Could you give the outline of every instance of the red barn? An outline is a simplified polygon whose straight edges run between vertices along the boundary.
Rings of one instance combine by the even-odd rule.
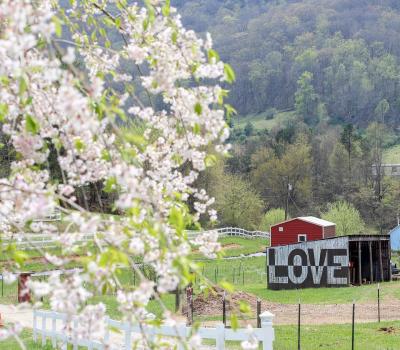
[[[335,235],[335,231],[336,225],[331,222],[311,216],[301,217],[288,220],[284,222],[273,225],[270,230],[271,236],[271,246],[277,246],[297,243],[299,242],[319,240],[336,236]]]

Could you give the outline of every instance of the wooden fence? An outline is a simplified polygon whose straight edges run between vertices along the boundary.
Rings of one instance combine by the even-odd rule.
[[[104,338],[104,342],[88,339],[79,339],[73,336],[68,336],[65,331],[68,315],[51,311],[34,310],[33,317],[33,336],[36,343],[40,335],[42,345],[46,344],[49,337],[53,347],[58,346],[61,342],[63,350],[67,350],[68,344],[72,344],[74,350],[78,350],[78,347],[88,348],[90,350],[101,350],[110,349],[105,345],[118,342],[122,345],[115,348],[128,350],[132,349],[134,335],[139,336],[144,332],[149,339],[154,339],[157,335],[165,339],[169,339],[173,338],[177,340],[177,350],[183,350],[184,346],[178,339],[185,339],[192,334],[192,328],[183,324],[179,324],[175,326],[168,326],[164,325],[159,327],[147,326],[141,328],[126,322],[118,321],[106,318],[106,333]],[[215,341],[215,350],[225,350],[225,341],[245,341],[254,336],[262,345],[262,350],[273,350],[274,333],[273,324],[273,319],[274,315],[266,311],[260,315],[261,324],[261,328],[254,329],[250,333],[248,329],[239,328],[235,330],[225,327],[223,323],[219,324],[214,328],[201,327],[197,330],[197,334],[203,339],[210,339]],[[77,319],[75,317],[72,322],[72,335],[77,325]],[[111,340],[110,328],[118,332]],[[119,339],[114,339],[119,335]]]

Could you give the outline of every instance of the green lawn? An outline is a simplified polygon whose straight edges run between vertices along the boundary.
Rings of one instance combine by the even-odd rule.
[[[306,350],[347,350],[351,349],[351,324],[335,325],[311,326],[303,326],[301,329],[301,349]],[[398,350],[400,347],[400,322],[384,322],[380,323],[355,324],[355,349],[360,350]],[[292,350],[297,349],[297,326],[274,326],[275,332],[274,350]],[[241,349],[239,342],[227,342],[226,347],[227,350],[237,350]],[[389,328],[389,332],[384,330]],[[212,344],[210,341],[206,344]]]
[[[331,288],[312,288],[296,290],[289,290],[273,291],[266,288],[266,284],[246,284],[243,286],[238,287],[238,289],[254,294],[265,300],[285,304],[297,304],[300,297],[302,303],[309,304],[341,304],[352,303],[354,299],[358,303],[368,302],[375,300],[377,296],[377,284],[366,285],[353,287]],[[380,284],[380,294],[383,300],[389,300],[395,298],[400,299],[400,286],[399,282],[386,282]]]
[[[33,338],[32,331],[26,329],[20,334],[20,338],[23,343],[24,343],[27,350],[47,350],[54,349],[48,344],[47,346],[43,347],[42,348],[41,343],[34,343]],[[0,341],[0,350],[14,350],[21,349],[21,348],[19,344],[14,338],[11,338],[4,341]]]
[[[254,114],[253,115],[241,116],[234,118],[234,125],[235,127],[243,129],[248,122],[251,122],[256,130],[263,130],[265,129],[270,130],[282,123],[283,123],[291,119],[295,118],[295,112],[278,112],[273,119],[266,120],[266,113]]]
[[[343,324],[339,325],[307,326],[301,327],[301,347],[305,350],[346,350],[351,349],[351,324]],[[400,339],[400,321],[394,322],[368,323],[355,325],[355,349],[360,350],[395,350],[399,349]],[[275,326],[275,333],[274,350],[290,350],[297,349],[297,326]],[[38,343],[33,343],[32,332],[29,330],[24,330],[21,335],[21,339],[24,341],[25,345],[28,350],[48,350],[52,349],[50,345],[43,347]],[[13,339],[0,342],[0,350],[15,350],[20,349],[19,344]],[[227,342],[226,347],[227,350],[237,350],[241,349],[239,342]],[[203,342],[206,344],[211,344],[211,342]]]
[[[395,145],[384,151],[383,158],[384,163],[393,164],[399,164],[400,162],[400,145]]]
[[[235,237],[232,236],[228,237],[223,237],[219,239],[220,244],[221,243],[223,251],[223,255],[226,257],[245,255],[265,251],[267,246],[269,246],[269,239],[259,238],[247,238]],[[194,253],[192,256],[193,259],[204,259],[204,256],[199,253]]]

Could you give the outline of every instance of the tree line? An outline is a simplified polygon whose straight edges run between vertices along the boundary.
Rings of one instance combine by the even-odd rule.
[[[230,157],[219,160],[217,166],[209,169],[200,180],[202,186],[216,197],[216,207],[219,211],[221,224],[235,225],[251,229],[258,228],[267,230],[269,225],[262,222],[264,213],[277,208],[287,209],[287,217],[311,215],[322,216],[339,207],[339,212],[344,213],[355,209],[356,213],[351,220],[362,223],[353,228],[357,231],[385,233],[397,223],[400,195],[400,181],[395,177],[390,177],[383,174],[383,153],[388,146],[397,142],[398,138],[392,130],[382,123],[372,121],[366,129],[357,128],[351,124],[326,127],[322,125],[318,128],[312,129],[299,119],[294,119],[270,131],[265,130],[257,131],[244,139],[235,139],[235,132],[232,133],[232,148]],[[283,213],[278,221],[285,218]]]

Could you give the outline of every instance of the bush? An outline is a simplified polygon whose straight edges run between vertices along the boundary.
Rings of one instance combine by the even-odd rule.
[[[328,205],[328,211],[322,214],[322,219],[330,221],[336,224],[336,235],[340,236],[343,235],[357,234],[362,233],[365,227],[364,221],[362,219],[358,210],[351,204],[347,202],[343,201],[339,201]]]
[[[266,120],[270,120],[273,119],[278,112],[277,109],[273,108],[270,108],[265,111],[265,118]]]
[[[260,226],[260,230],[263,231],[268,231],[269,233],[271,226],[276,224],[285,220],[285,213],[284,209],[280,208],[277,208],[267,211],[262,219]]]

